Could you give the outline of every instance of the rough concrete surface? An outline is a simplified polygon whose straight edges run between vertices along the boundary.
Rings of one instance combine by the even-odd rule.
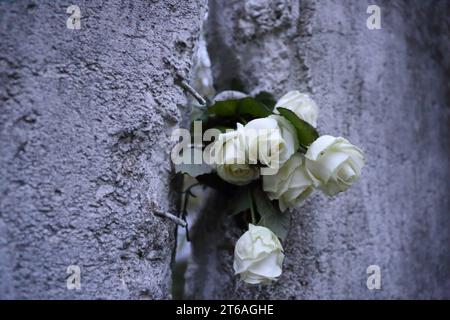
[[[175,226],[171,221],[155,216],[147,198],[153,200],[164,210],[174,210],[170,189],[170,133],[181,119],[180,107],[186,103],[183,91],[174,82],[175,74],[189,76],[193,49],[198,39],[204,3],[200,0],[128,1],[74,1],[81,8],[81,30],[66,29],[68,1],[1,1],[0,8],[0,299],[61,298],[113,299],[118,298],[170,298],[170,268],[175,242]],[[69,265],[78,265],[81,269],[81,290],[67,290],[66,285],[66,270]]]
[[[330,199],[317,192],[297,210],[292,210],[292,227],[284,247],[286,255],[283,274],[277,283],[266,286],[253,286],[237,281],[232,269],[233,245],[242,232],[225,213],[220,211],[220,200],[211,199],[210,209],[205,211],[192,232],[193,254],[187,275],[186,296],[192,298],[284,299],[341,298],[450,298],[450,205],[448,195],[450,184],[449,97],[448,78],[450,67],[448,34],[450,21],[448,1],[375,1],[381,8],[382,30],[369,30],[366,26],[367,8],[373,1],[260,0],[232,1],[210,0],[207,38],[214,76],[218,91],[229,88],[230,79],[237,76],[249,92],[272,91],[279,97],[288,90],[297,89],[310,93],[319,105],[320,111],[318,126],[320,132],[345,137],[365,151],[367,161],[361,180],[348,191]],[[368,290],[366,268],[373,263],[381,267],[381,290]]]

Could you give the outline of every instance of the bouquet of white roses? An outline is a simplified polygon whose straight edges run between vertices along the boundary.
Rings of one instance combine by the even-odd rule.
[[[344,138],[327,135],[320,136],[316,128],[318,113],[318,106],[308,95],[292,90],[276,102],[269,93],[264,92],[253,97],[237,92],[225,92],[219,95],[206,106],[198,118],[193,121],[189,135],[182,135],[183,141],[172,151],[172,159],[176,166],[176,170],[194,177],[201,183],[217,189],[230,199],[228,210],[231,215],[242,214],[248,225],[248,229],[237,242],[235,252],[234,270],[245,282],[253,284],[264,283],[275,280],[281,275],[284,256],[282,244],[288,233],[290,218],[286,210],[297,206],[303,201],[317,188],[329,196],[345,191],[359,178],[364,162],[363,152]]]

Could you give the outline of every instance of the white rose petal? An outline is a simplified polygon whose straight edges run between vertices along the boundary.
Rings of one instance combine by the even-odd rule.
[[[279,206],[281,211],[285,211],[287,208],[291,208],[296,206],[309,196],[313,190],[313,180],[305,166],[305,161],[299,153],[296,153],[285,163],[275,175],[267,175],[263,176],[263,189],[271,200],[278,199],[279,201]]]
[[[330,196],[346,190],[360,177],[362,168],[365,162],[364,156],[362,151],[347,140],[341,137],[336,137],[325,135],[320,137],[310,145],[305,155],[306,159],[306,166],[313,178],[316,186],[320,188],[325,193]]]
[[[284,164],[296,150],[299,145],[295,129],[289,121],[283,117],[275,115],[271,115],[270,117],[255,119],[246,124],[244,128],[248,149],[248,156],[250,163],[256,163],[257,160],[262,164],[278,170],[280,166]]]
[[[282,265],[284,257],[282,245],[277,237],[270,229],[263,227],[250,224],[248,231],[243,234],[236,244],[234,256],[235,258],[233,266],[236,274],[240,274],[242,280],[248,283],[253,284],[267,283],[276,280],[282,274]]]
[[[259,169],[255,166],[249,165],[246,160],[246,142],[242,124],[237,124],[237,130],[220,134],[217,140],[213,145],[211,149],[211,159],[214,159],[214,163],[216,166],[217,174],[224,180],[230,183],[238,185],[244,185],[249,183],[254,180],[259,178]]]
[[[238,91],[231,90],[227,90],[219,93],[213,98],[213,102],[223,101],[235,99],[241,99],[249,96],[248,95],[248,94]]]
[[[249,161],[255,165],[258,161],[264,165],[271,166],[274,162],[278,163],[280,151],[285,149],[284,143],[285,144],[276,120],[269,118],[259,118],[251,121],[245,125],[245,135],[247,140]],[[271,147],[274,150],[270,150]]]
[[[257,167],[245,164],[231,164],[227,165],[219,165],[217,168],[217,174],[224,180],[230,183],[237,185],[244,185],[248,184],[252,181],[259,178],[259,171]]]
[[[285,148],[281,151],[280,156],[280,165],[282,165],[289,160],[292,155],[296,152],[299,147],[299,144],[296,130],[289,120],[281,116],[276,115],[272,115],[268,117],[276,120],[281,131],[281,134],[283,138]]]
[[[303,94],[298,91],[290,91],[278,100],[277,104],[275,106],[275,113],[278,113],[277,108],[280,107],[288,109],[295,113],[299,118],[307,122],[316,128],[317,122],[318,112],[318,108],[315,102],[307,94]]]

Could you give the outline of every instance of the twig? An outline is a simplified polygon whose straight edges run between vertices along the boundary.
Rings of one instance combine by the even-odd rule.
[[[190,86],[186,80],[181,80],[181,86],[191,94],[202,106],[205,106],[207,104],[205,99],[191,86]]]
[[[251,214],[252,224],[256,225],[257,221],[256,222],[256,217],[253,202],[253,197],[250,189],[248,189],[248,194],[250,202],[250,208]]]
[[[184,201],[182,211],[181,213],[182,217],[181,216],[182,221],[186,221],[188,212],[187,209],[188,202],[190,194],[190,187],[189,187],[184,194]],[[185,230],[186,232],[186,239],[189,243],[190,242],[189,229],[186,222]]]
[[[170,220],[183,227],[185,227],[187,226],[187,222],[184,220],[168,212],[162,210],[156,205],[154,201],[150,200],[149,199],[152,208],[155,215],[162,217],[164,217]]]
[[[162,217],[165,217],[171,220],[177,224],[183,227],[186,227],[187,225],[187,223],[182,219],[170,213],[162,211],[156,211],[155,209],[155,214]]]

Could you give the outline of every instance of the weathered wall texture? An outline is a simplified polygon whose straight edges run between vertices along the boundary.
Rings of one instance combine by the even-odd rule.
[[[170,193],[170,133],[182,117],[178,107],[185,104],[185,94],[174,83],[175,73],[189,75],[193,49],[198,38],[204,4],[201,0],[141,1],[77,1],[82,17],[80,30],[67,30],[66,25],[68,3],[57,1],[1,1],[0,7],[0,298],[170,298],[170,267],[174,246],[174,224],[154,215],[146,197],[154,200],[164,209],[173,209]],[[66,287],[66,267],[73,264],[81,267],[81,291],[69,291]]]
[[[238,282],[232,274],[233,245],[243,231],[236,228],[232,220],[220,212],[220,203],[211,199],[211,211],[205,213],[192,233],[194,255],[188,271],[187,296],[193,298],[271,298],[282,299],[339,298],[450,298],[450,207],[448,193],[450,185],[448,77],[450,66],[448,37],[450,20],[448,1],[375,1],[381,7],[382,30],[366,29],[367,8],[373,1],[258,0],[211,1],[207,36],[217,90],[228,88],[231,77],[240,78],[247,90],[255,92],[262,90],[272,91],[279,97],[288,90],[297,89],[310,93],[318,103],[320,110],[318,127],[321,133],[344,136],[365,151],[367,163],[360,181],[347,192],[330,199],[318,193],[292,213],[292,227],[285,246],[286,256],[283,274],[278,282],[268,286],[254,287]],[[366,269],[371,263],[381,266],[382,289],[370,291],[366,286]]]

